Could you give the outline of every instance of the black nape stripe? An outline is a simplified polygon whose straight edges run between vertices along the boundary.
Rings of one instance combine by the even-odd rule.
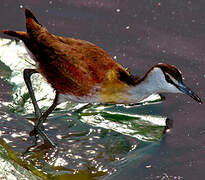
[[[167,73],[171,75],[171,76],[179,82],[182,82],[182,76],[178,69],[177,68],[171,65],[165,64],[159,64],[155,67],[157,67],[161,68],[163,72],[165,75],[165,77],[168,82],[173,80],[168,80],[171,78],[167,77],[168,75],[165,74]]]
[[[134,86],[136,85],[136,80],[137,78],[133,76],[122,70],[119,70],[119,75],[118,79],[123,82],[127,84],[127,85]]]
[[[168,75],[165,73],[164,73],[166,81],[174,86],[178,89],[179,88],[179,84],[178,86],[175,82],[173,82],[169,76],[170,75]]]
[[[175,84],[168,75],[167,76],[165,72],[164,74],[165,78],[168,83]]]

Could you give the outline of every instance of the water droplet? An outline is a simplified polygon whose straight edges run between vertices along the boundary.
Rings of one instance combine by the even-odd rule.
[[[146,165],[146,168],[151,168],[153,166],[149,165]]]
[[[130,27],[131,26],[126,26],[126,29],[129,29]]]
[[[23,5],[18,6],[22,9],[23,7]]]
[[[122,11],[120,9],[116,9],[116,12],[120,13],[118,12]]]

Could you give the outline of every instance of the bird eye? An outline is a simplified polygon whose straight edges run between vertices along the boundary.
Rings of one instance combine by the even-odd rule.
[[[165,78],[167,82],[173,84],[173,82],[169,76],[165,74]]]

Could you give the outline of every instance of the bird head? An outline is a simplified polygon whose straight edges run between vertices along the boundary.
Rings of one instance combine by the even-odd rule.
[[[201,104],[202,102],[200,98],[189,88],[183,83],[183,79],[182,74],[175,66],[167,64],[164,64],[160,63],[151,68],[145,76],[147,76],[149,80],[151,79],[155,79],[155,81],[154,82],[158,85],[156,85],[161,92],[180,93],[186,94]]]

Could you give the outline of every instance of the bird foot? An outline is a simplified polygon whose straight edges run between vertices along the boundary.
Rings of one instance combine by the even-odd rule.
[[[45,128],[44,127],[41,123],[40,125],[34,127],[34,129],[28,134],[31,136],[35,136],[37,140],[37,135],[39,135],[43,138],[44,142],[45,145],[46,143],[48,147],[54,147],[56,146],[52,141],[47,135],[44,131]]]
[[[34,129],[32,131],[31,130],[29,134],[30,136],[34,136],[38,135],[38,130],[43,131],[45,130],[44,126],[41,124],[42,125],[34,126]]]

